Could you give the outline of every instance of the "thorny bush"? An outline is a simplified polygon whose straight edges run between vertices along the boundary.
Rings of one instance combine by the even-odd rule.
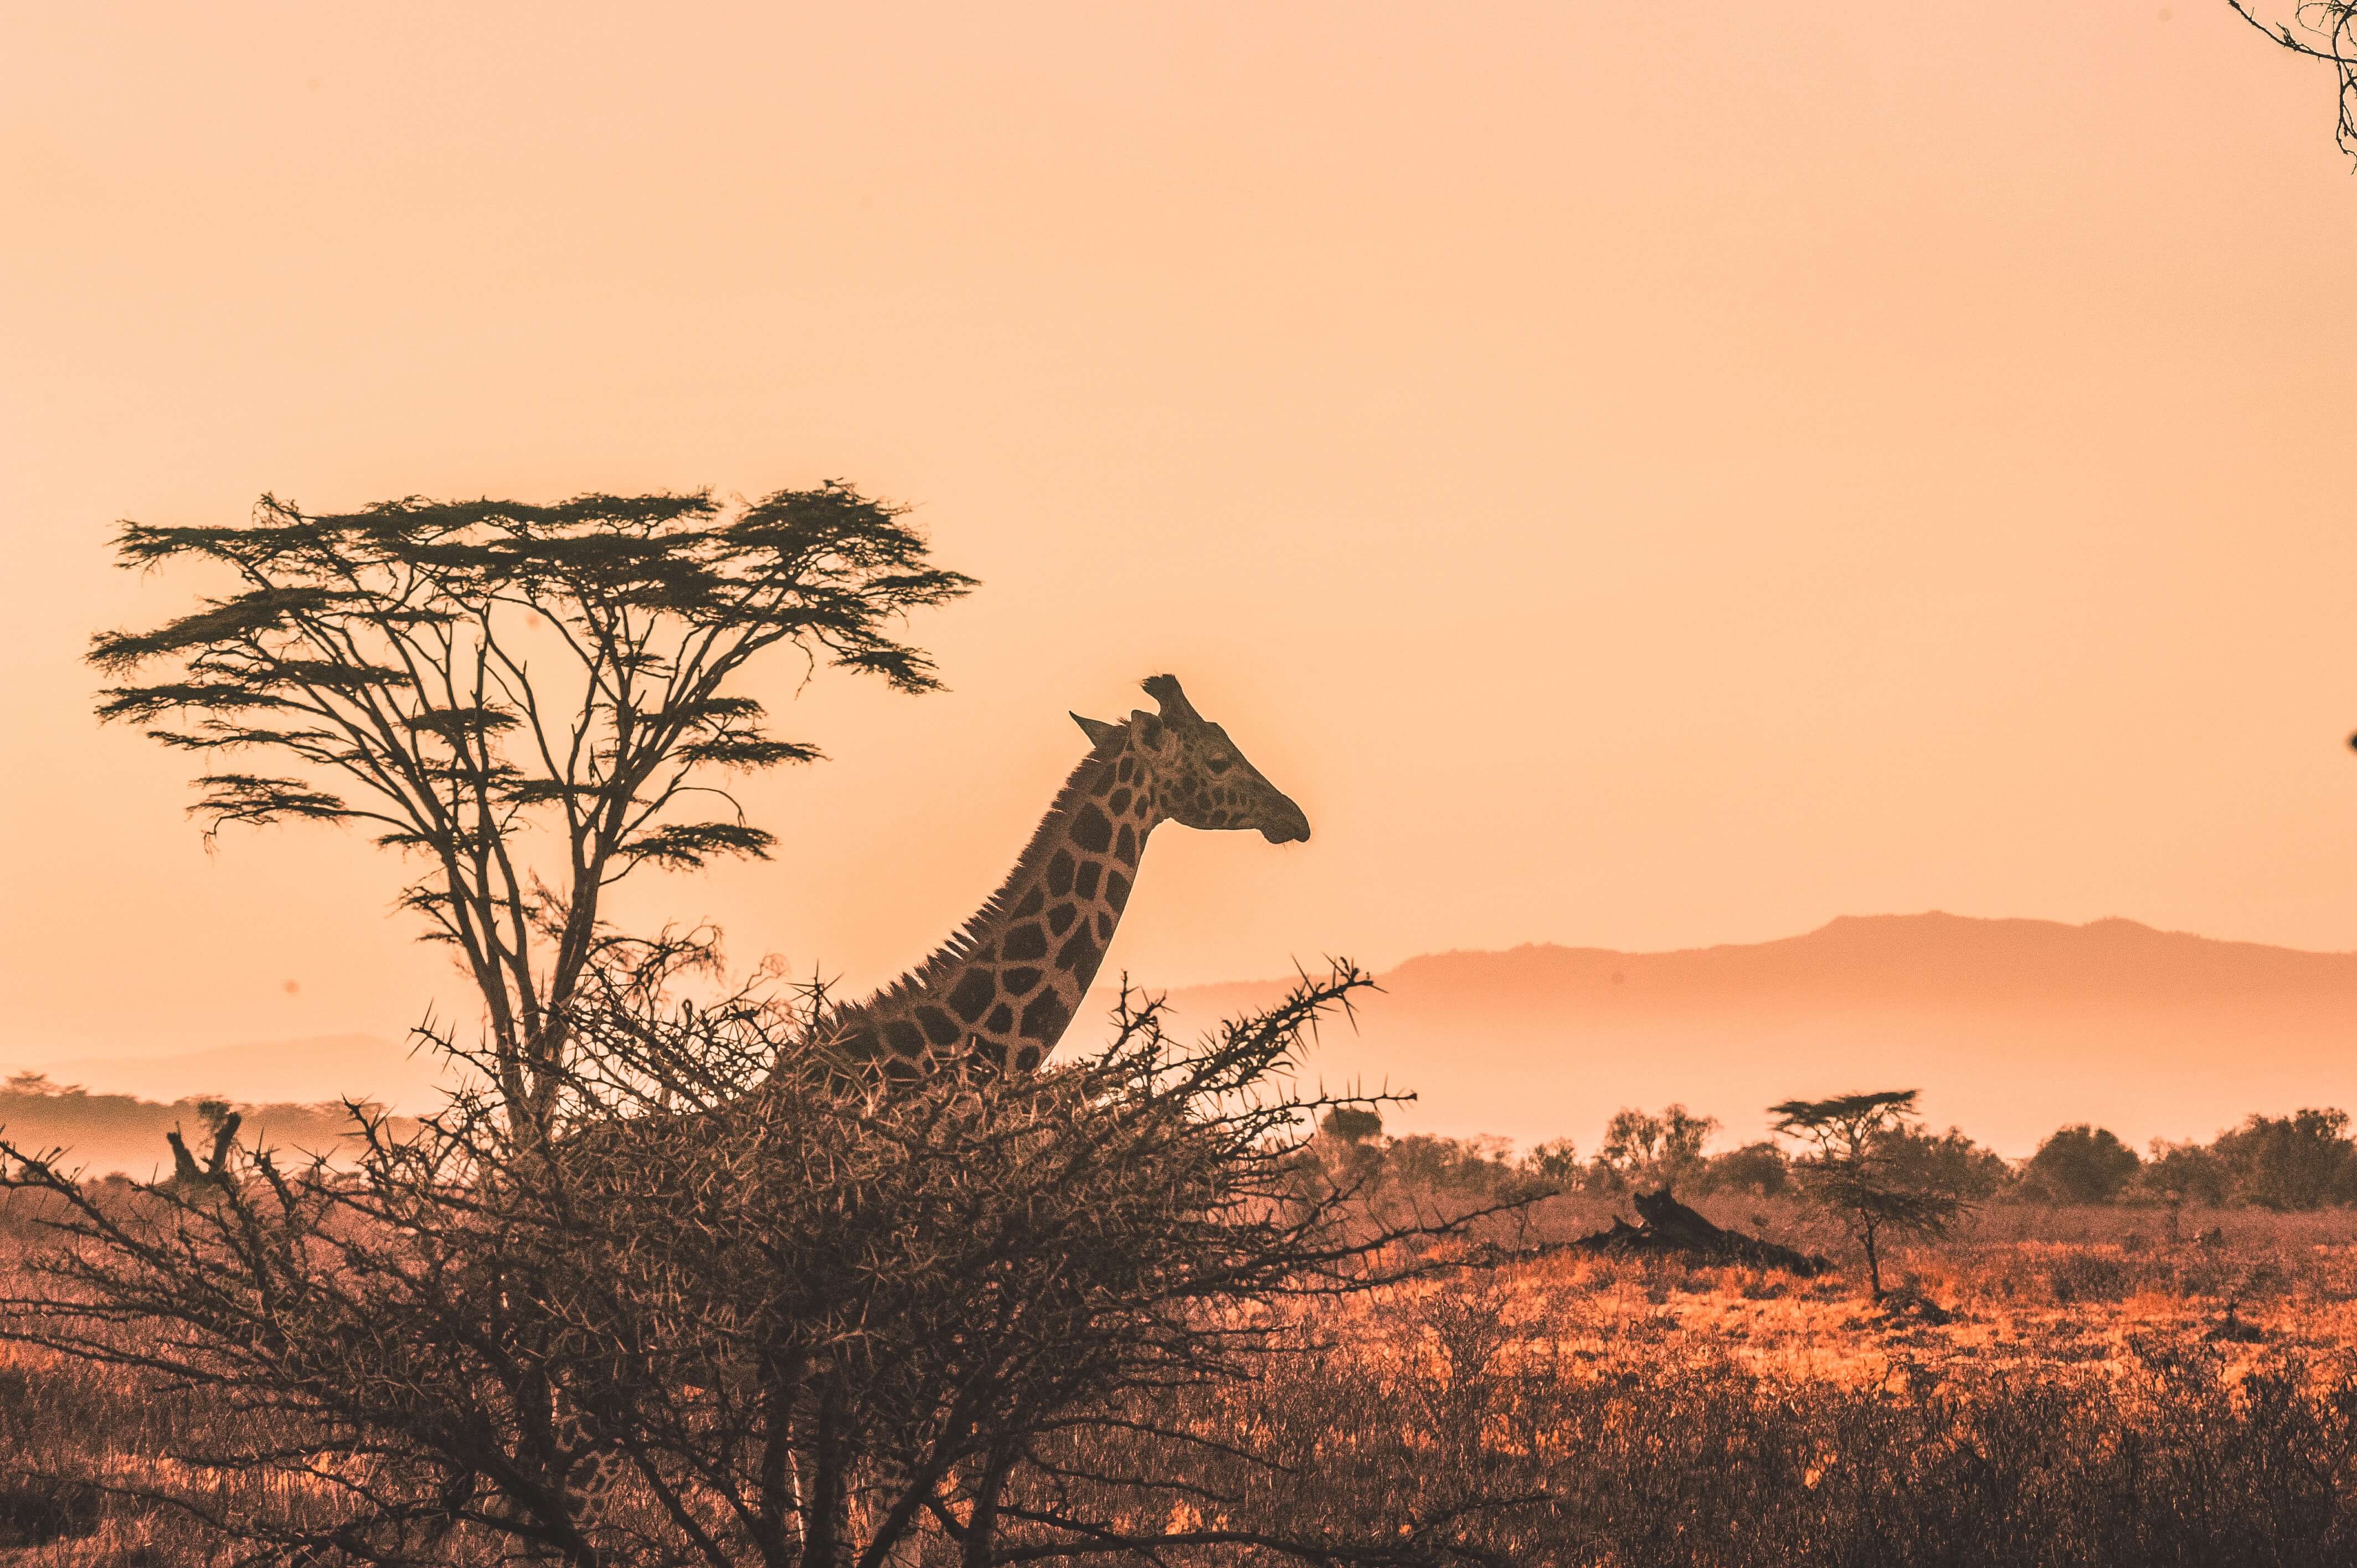
[[[51,1244],[0,1312],[0,1335],[128,1374],[165,1397],[195,1390],[223,1413],[135,1488],[271,1562],[883,1564],[922,1552],[975,1564],[1232,1543],[1311,1562],[1435,1562],[1429,1530],[1372,1536],[1349,1520],[1211,1528],[1194,1517],[1255,1490],[1245,1473],[1284,1462],[1243,1434],[1207,1432],[1190,1418],[1205,1389],[1246,1387],[1301,1343],[1294,1325],[1304,1305],[1387,1287],[1445,1269],[1427,1244],[1508,1205],[1364,1225],[1344,1188],[1304,1187],[1298,1145],[1329,1101],[1289,1087],[1304,1033],[1366,981],[1347,966],[1193,1045],[1166,1036],[1157,1006],[1125,997],[1109,1047],[1041,1075],[883,1091],[823,1047],[806,1005],[756,986],[703,1004],[676,1001],[675,972],[703,950],[690,940],[603,964],[572,1019],[585,1068],[569,1079],[556,1137],[511,1136],[495,1101],[464,1095],[406,1137],[368,1119],[357,1169],[287,1165],[264,1150],[228,1147],[199,1176],[105,1203],[38,1152],[9,1148],[3,1184],[47,1201]],[[258,1474],[285,1484],[223,1490],[220,1477]],[[1205,1484],[1212,1453],[1240,1478]]]

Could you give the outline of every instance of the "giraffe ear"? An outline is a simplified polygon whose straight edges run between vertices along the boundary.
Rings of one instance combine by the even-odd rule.
[[[1092,745],[1101,745],[1117,734],[1122,726],[1117,725],[1088,718],[1073,713],[1071,716]]]

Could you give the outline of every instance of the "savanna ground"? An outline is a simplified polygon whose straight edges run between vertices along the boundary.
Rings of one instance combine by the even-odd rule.
[[[1199,1520],[1247,1528],[1258,1518],[1358,1526],[1395,1519],[1443,1561],[1592,1564],[2357,1563],[2357,1212],[2184,1208],[2175,1222],[2155,1208],[1992,1204],[1938,1245],[1896,1247],[1885,1280],[1939,1304],[1953,1321],[1876,1312],[1841,1233],[1793,1201],[1721,1196],[1696,1202],[1712,1219],[1841,1260],[1839,1271],[1813,1280],[1757,1269],[1558,1252],[1400,1289],[1304,1317],[1300,1356],[1275,1361],[1256,1383],[1189,1396],[1204,1432],[1253,1431],[1265,1450],[1293,1456],[1292,1474],[1251,1473],[1203,1454]],[[0,1469],[16,1472],[83,1458],[121,1482],[172,1463],[164,1452],[238,1416],[20,1349],[0,1350]],[[0,1561],[16,1568],[108,1568],[221,1561],[192,1521],[19,1479],[0,1485]],[[1545,1201],[1499,1241],[1528,1246],[1600,1229],[1615,1207],[1598,1197]],[[1171,1563],[1298,1561],[1222,1546],[1164,1554]]]

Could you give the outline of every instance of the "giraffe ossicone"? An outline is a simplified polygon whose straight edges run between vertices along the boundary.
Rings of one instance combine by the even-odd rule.
[[[1175,677],[1160,673],[1142,683],[1159,711],[1135,710],[1123,722],[1072,716],[1091,743],[1000,889],[931,959],[866,1001],[836,1012],[827,1027],[837,1053],[894,1079],[913,1079],[948,1069],[982,1076],[1035,1070],[1058,1044],[1094,978],[1132,893],[1148,835],[1165,822],[1207,831],[1258,831],[1273,844],[1306,841],[1311,832],[1304,811],[1247,760],[1221,726],[1197,714]]]

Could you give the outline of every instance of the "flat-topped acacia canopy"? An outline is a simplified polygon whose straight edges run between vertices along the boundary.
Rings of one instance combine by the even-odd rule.
[[[100,717],[141,725],[162,744],[203,753],[267,754],[279,767],[204,773],[193,810],[213,835],[228,822],[356,821],[428,865],[401,896],[459,955],[487,1001],[487,1055],[511,1117],[538,1127],[551,1115],[565,1047],[564,1005],[597,940],[599,892],[645,863],[695,869],[717,854],[764,855],[772,841],[709,776],[818,759],[815,746],[768,734],[762,703],[729,687],[749,659],[775,645],[917,694],[940,684],[924,651],[891,634],[897,619],[969,592],[974,579],[936,566],[901,509],[832,482],[726,507],[709,493],[580,496],[554,505],[404,499],[346,513],[312,513],[266,494],[247,523],[226,526],[123,525],[114,544],[124,567],[199,564],[228,574],[231,587],[156,628],[98,635],[89,657],[109,675],[150,677],[103,692]],[[543,823],[559,830],[562,865],[526,865],[519,831]],[[689,797],[716,797],[728,814],[681,815]]]

